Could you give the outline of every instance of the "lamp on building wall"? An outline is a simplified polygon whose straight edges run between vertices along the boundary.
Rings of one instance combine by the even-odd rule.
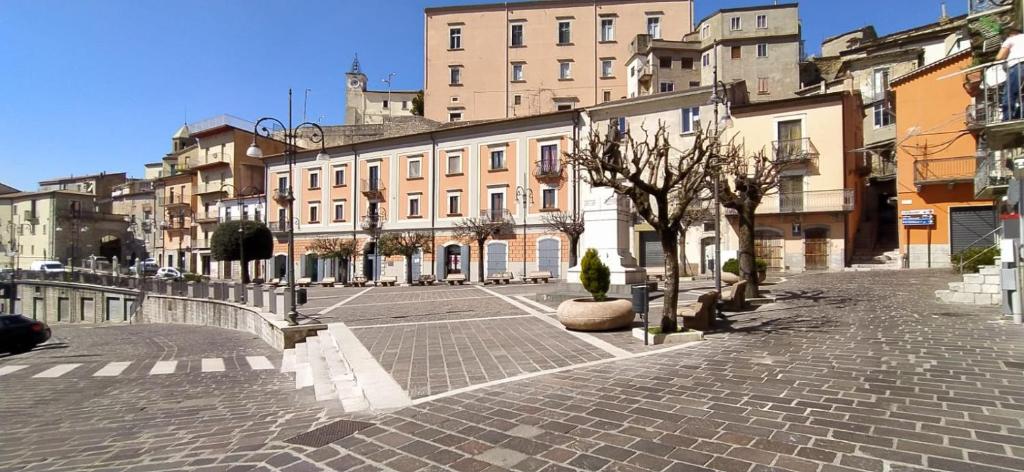
[[[384,209],[376,206],[373,211],[364,218],[360,227],[370,235],[374,243],[374,259],[375,263],[374,272],[374,283],[378,282],[380,278],[380,272],[382,265],[379,259],[380,257],[379,239],[383,231],[384,223],[386,219],[386,214]]]
[[[523,185],[517,186],[516,191],[516,201],[522,205],[523,211],[522,220],[523,218],[523,266],[522,279],[525,284],[527,273],[527,228],[528,206],[534,203],[534,195],[533,191],[529,186],[528,176],[524,174]],[[501,216],[494,216],[492,212],[492,219]],[[490,211],[494,212],[495,208]],[[538,261],[538,269],[539,267],[539,259]]]
[[[294,169],[300,128],[309,127],[314,130],[309,140],[314,143],[320,144],[321,149],[315,158],[319,161],[328,161],[330,157],[326,152],[324,140],[324,132],[320,125],[307,121],[292,127],[292,90],[289,89],[288,125],[273,117],[264,117],[259,119],[254,126],[252,143],[245,154],[249,157],[256,158],[263,158],[263,152],[256,139],[261,135],[271,139],[271,130],[266,127],[260,127],[261,123],[268,122],[275,123],[283,129],[283,135],[285,146],[284,156],[288,166],[288,187],[285,194],[275,193],[275,200],[282,204],[287,204],[288,221],[295,219],[294,210]],[[295,280],[294,272],[295,258],[294,224],[288,224],[288,266],[287,270],[290,307],[287,316],[288,324],[293,326],[298,324],[298,314],[296,305]]]

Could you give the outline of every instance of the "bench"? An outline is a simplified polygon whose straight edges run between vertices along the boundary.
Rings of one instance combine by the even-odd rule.
[[[696,303],[679,307],[678,316],[682,318],[684,328],[702,331],[708,330],[715,317],[715,306],[718,299],[718,293],[714,291],[710,291],[699,296]]]
[[[379,278],[378,283],[382,286],[395,286],[397,282],[397,277],[391,276],[383,276]]]
[[[646,268],[647,280],[652,281],[660,282],[665,280],[665,271],[664,267],[653,267],[649,268]]]
[[[301,287],[309,287],[312,283],[312,279],[308,277],[304,277],[299,279],[296,281],[296,286]]]
[[[485,280],[485,284],[492,284],[499,285],[503,283],[505,284],[509,284],[514,275],[510,272],[497,272],[491,274],[487,276]]]
[[[746,306],[745,294],[747,283],[746,279],[738,282],[724,289],[723,288],[722,305],[722,309],[728,311],[742,311]]]
[[[364,276],[355,276],[352,280],[352,285],[356,287],[365,287],[367,282],[367,278]]]
[[[541,282],[548,283],[552,276],[549,271],[532,271],[527,274],[524,278],[524,282],[531,282],[536,284]]]
[[[457,273],[459,274],[450,274],[443,280],[449,285],[462,285],[466,282],[466,278],[465,274]]]
[[[336,282],[336,278],[332,277],[324,277],[326,278],[322,279],[320,283],[321,287],[334,287]]]
[[[433,285],[436,281],[435,275],[425,274],[420,276],[418,279],[414,280],[414,285],[424,286]]]

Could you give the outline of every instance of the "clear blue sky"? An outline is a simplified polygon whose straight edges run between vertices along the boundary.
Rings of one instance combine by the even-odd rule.
[[[281,0],[183,0],[161,1],[115,0],[0,0],[0,155],[0,182],[31,191],[41,179],[103,171],[122,171],[141,177],[143,163],[157,161],[169,148],[169,137],[187,117],[190,122],[226,112],[250,120],[269,114],[283,119],[287,110],[287,88],[297,91],[296,111],[301,119],[303,90],[310,89],[307,115],[312,121],[324,115],[324,123],[338,123],[343,117],[343,79],[356,51],[371,82],[379,86],[381,77],[396,71],[395,89],[420,89],[422,80],[422,9],[426,6],[479,2],[462,0],[326,0],[297,2]],[[883,34],[937,20],[940,0],[805,0],[799,4],[808,52],[815,53],[826,36],[872,23]],[[769,3],[773,0],[696,0],[698,19],[718,9]],[[963,14],[967,0],[949,0],[950,15]]]

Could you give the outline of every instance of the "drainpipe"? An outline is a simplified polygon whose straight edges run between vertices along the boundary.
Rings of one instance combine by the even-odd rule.
[[[352,193],[353,203],[352,207],[353,211],[353,231],[352,238],[354,243],[354,247],[358,249],[358,241],[357,237],[359,226],[358,216],[359,212],[358,197],[359,168],[358,164],[359,154],[355,144],[351,144],[351,148],[353,152],[353,178]],[[350,264],[351,269],[349,275],[350,279],[356,275],[355,266],[356,268],[356,259],[354,255],[350,259]]]
[[[505,33],[506,45],[504,49],[506,73],[504,80],[505,88],[505,104],[506,118],[509,118],[510,114],[510,105],[509,101],[510,89],[510,75],[509,52],[511,46],[510,41],[510,13],[507,1],[504,1],[504,7],[506,16],[505,29]]]
[[[437,156],[437,143],[434,132],[429,133],[431,141],[431,195],[432,201],[430,206],[434,209],[431,212],[431,250],[436,252],[436,216],[438,211],[437,204],[438,191],[437,184],[437,171],[438,167]],[[430,273],[436,277],[436,258],[440,256],[435,253],[431,263]]]

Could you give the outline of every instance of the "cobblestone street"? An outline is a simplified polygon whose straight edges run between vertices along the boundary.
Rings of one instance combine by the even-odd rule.
[[[414,398],[414,406],[394,412],[356,418],[374,425],[338,441],[317,448],[284,443],[284,439],[349,416],[295,387],[291,375],[278,373],[280,355],[251,336],[208,328],[157,325],[98,328],[57,327],[57,342],[26,355],[0,358],[0,366],[27,365],[0,377],[2,439],[0,470],[299,470],[620,471],[910,471],[925,470],[999,472],[1024,470],[1024,329],[1004,321],[994,309],[937,304],[932,293],[954,277],[945,271],[804,274],[770,288],[780,302],[733,316],[702,343],[652,350],[620,333],[579,338],[551,325],[549,311],[527,301],[536,288],[335,289],[316,290],[307,309],[349,324],[360,340]],[[96,370],[114,361],[133,362],[120,377],[94,377]],[[70,362],[84,364],[57,378],[32,377],[52,365]],[[157,361],[183,360],[170,375],[150,374]],[[210,357],[223,359],[224,369],[207,369]],[[257,369],[259,356],[270,359],[275,369]]]

